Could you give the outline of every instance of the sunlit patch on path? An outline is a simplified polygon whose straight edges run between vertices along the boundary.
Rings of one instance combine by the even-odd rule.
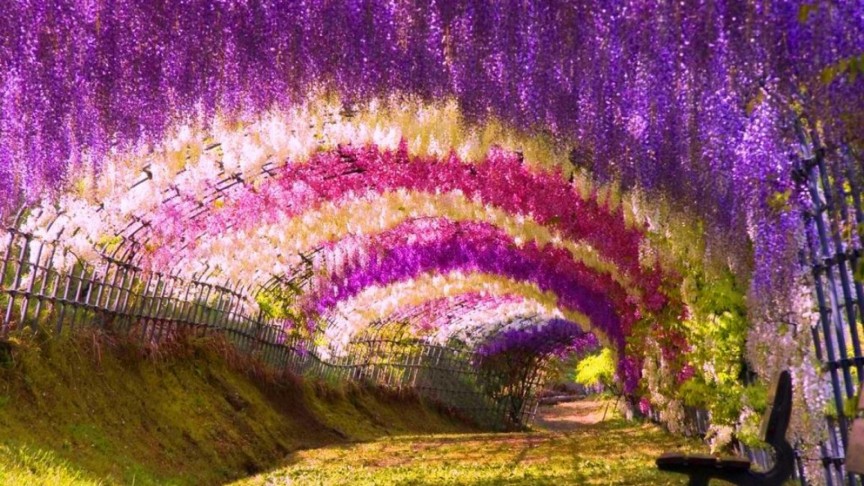
[[[314,484],[466,484],[474,485],[515,484],[677,485],[685,483],[685,478],[656,471],[653,462],[656,456],[669,449],[699,450],[699,443],[676,437],[651,424],[625,421],[610,412],[601,422],[606,403],[602,401],[580,401],[542,408],[534,431],[502,434],[484,433],[389,437],[370,442],[299,451],[290,455],[282,468],[236,483],[242,485]]]
[[[604,401],[586,400],[560,403],[554,406],[542,407],[538,410],[538,414],[535,423],[535,428],[558,432],[573,432],[591,425],[595,425],[604,420],[604,413],[607,419],[613,416],[613,403]]]

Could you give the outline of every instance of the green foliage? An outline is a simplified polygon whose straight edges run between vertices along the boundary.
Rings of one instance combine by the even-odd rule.
[[[855,281],[858,282],[864,282],[864,261],[859,261],[856,267],[855,267],[853,276]]]
[[[256,296],[256,300],[262,312],[267,316],[273,318],[289,318],[293,315],[291,312],[291,300],[287,298],[281,292],[273,291],[263,291]]]
[[[740,380],[744,364],[743,357],[747,331],[746,308],[744,294],[736,285],[733,275],[727,271],[708,279],[703,272],[694,272],[685,279],[685,298],[691,310],[691,316],[685,323],[691,348],[687,358],[698,372],[682,388],[681,392],[686,404],[708,408],[717,424],[734,424],[741,410],[744,387]]]
[[[763,413],[767,409],[769,404],[768,387],[761,383],[757,383],[743,388],[742,395],[742,401],[751,408],[758,413]]]
[[[607,386],[611,386],[615,378],[616,365],[614,356],[609,348],[604,348],[599,353],[585,357],[576,366],[574,381],[587,386],[593,386],[597,384],[601,384]]]
[[[721,254],[708,255],[705,250],[705,228],[702,222],[671,210],[667,216],[664,233],[650,233],[652,244],[664,267],[681,275],[682,283],[679,296],[687,310],[686,317],[674,316],[663,321],[663,326],[679,330],[685,336],[689,349],[681,358],[693,368],[693,376],[679,385],[669,384],[661,392],[667,396],[681,399],[688,405],[707,408],[712,414],[713,421],[718,424],[735,425],[745,402],[745,388],[741,380],[745,366],[744,354],[748,328],[746,295],[747,269],[740,269],[734,274]],[[769,201],[770,206],[779,210],[788,204],[789,193],[774,193]]]
[[[769,207],[777,214],[782,214],[790,210],[791,208],[789,203],[792,195],[791,189],[783,192],[775,192],[769,197],[767,202]]]
[[[71,485],[98,485],[102,482],[86,477],[67,462],[57,457],[54,453],[25,446],[0,444],[0,484],[15,485],[42,484],[48,484],[60,486]]]
[[[296,296],[301,292],[294,284],[289,282],[286,287],[279,287],[263,291],[256,295],[256,300],[262,313],[266,316],[271,318],[288,320],[294,323],[293,332],[306,336],[308,332],[304,323],[305,319],[300,315],[298,310],[294,304]]]
[[[117,235],[112,236],[106,235],[98,239],[97,246],[104,246],[104,250],[109,253],[113,251],[122,243],[123,239],[121,236]]]
[[[763,440],[761,429],[764,418],[761,415],[755,414],[750,416],[741,424],[736,434],[737,440],[746,445],[753,448],[763,449],[770,448]]]
[[[819,5],[816,3],[804,3],[799,7],[798,16],[798,21],[803,24],[807,23],[812,13],[819,9]]]
[[[860,76],[864,76],[864,54],[847,57],[825,67],[820,74],[820,79],[822,83],[827,85],[831,83],[840,76],[845,75],[850,83],[854,82]]]

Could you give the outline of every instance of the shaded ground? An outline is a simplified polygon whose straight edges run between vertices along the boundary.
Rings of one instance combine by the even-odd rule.
[[[217,485],[276,467],[292,451],[400,434],[457,432],[472,430],[411,397],[355,387],[335,388],[249,372],[250,366],[218,342],[187,341],[146,354],[138,345],[88,335],[38,345],[32,342],[14,343],[12,360],[0,361],[0,485],[128,484],[141,485]]]
[[[11,361],[0,362],[0,485],[61,484],[220,484],[247,476],[236,485],[331,484],[456,484],[463,485],[532,484],[643,485],[684,484],[684,478],[658,472],[653,465],[654,458],[668,449],[698,450],[702,445],[669,435],[654,425],[627,422],[611,414],[601,422],[605,402],[597,400],[567,403],[541,409],[536,431],[504,434],[480,433],[408,396],[396,396],[382,391],[350,387],[339,390],[248,373],[249,368],[215,342],[184,342],[149,356],[133,345],[86,337],[46,344],[15,344]]]
[[[447,484],[484,485],[503,484],[670,485],[687,484],[683,477],[657,471],[652,461],[669,448],[690,451],[705,450],[700,443],[675,437],[650,424],[627,422],[610,414],[601,423],[605,402],[596,400],[567,403],[541,409],[536,432],[500,434],[477,433],[395,437],[378,439],[367,443],[333,446],[296,452],[290,455],[281,469],[236,483],[241,485],[324,484]]]

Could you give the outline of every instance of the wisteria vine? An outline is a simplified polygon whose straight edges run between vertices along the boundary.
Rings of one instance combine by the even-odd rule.
[[[6,220],[21,204],[29,208],[23,230],[64,245],[51,263],[62,269],[111,251],[155,271],[175,267],[185,275],[259,282],[293,271],[309,251],[322,251],[313,287],[302,298],[304,309],[357,329],[370,296],[406,290],[378,310],[382,318],[402,307],[423,305],[420,281],[427,272],[459,277],[485,301],[490,288],[519,290],[518,310],[575,321],[585,318],[623,350],[627,338],[644,339],[645,346],[620,360],[629,377],[646,374],[645,391],[658,404],[669,403],[657,375],[681,371],[666,352],[697,322],[715,322],[723,306],[690,315],[709,290],[687,288],[713,260],[734,271],[748,296],[747,356],[765,377],[779,364],[763,350],[777,338],[772,318],[793,309],[805,326],[809,301],[796,268],[802,212],[792,176],[799,120],[831,142],[860,151],[864,141],[864,11],[859,0],[749,2],[745,0],[526,2],[345,1],[179,2],[13,0],[0,17],[0,218]],[[457,238],[408,240],[424,217],[471,229]],[[666,249],[689,244],[690,224],[700,228],[698,258]],[[811,370],[801,368],[797,380],[810,380]],[[791,356],[794,342],[776,356]]]

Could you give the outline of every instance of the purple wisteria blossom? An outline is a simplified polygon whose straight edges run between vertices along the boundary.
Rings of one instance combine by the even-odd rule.
[[[600,346],[595,336],[582,330],[577,324],[563,319],[552,319],[552,320],[525,328],[509,329],[497,334],[478,346],[474,353],[479,359],[507,353],[528,353],[540,356],[553,356],[562,358],[572,354],[585,354],[596,350]]]

